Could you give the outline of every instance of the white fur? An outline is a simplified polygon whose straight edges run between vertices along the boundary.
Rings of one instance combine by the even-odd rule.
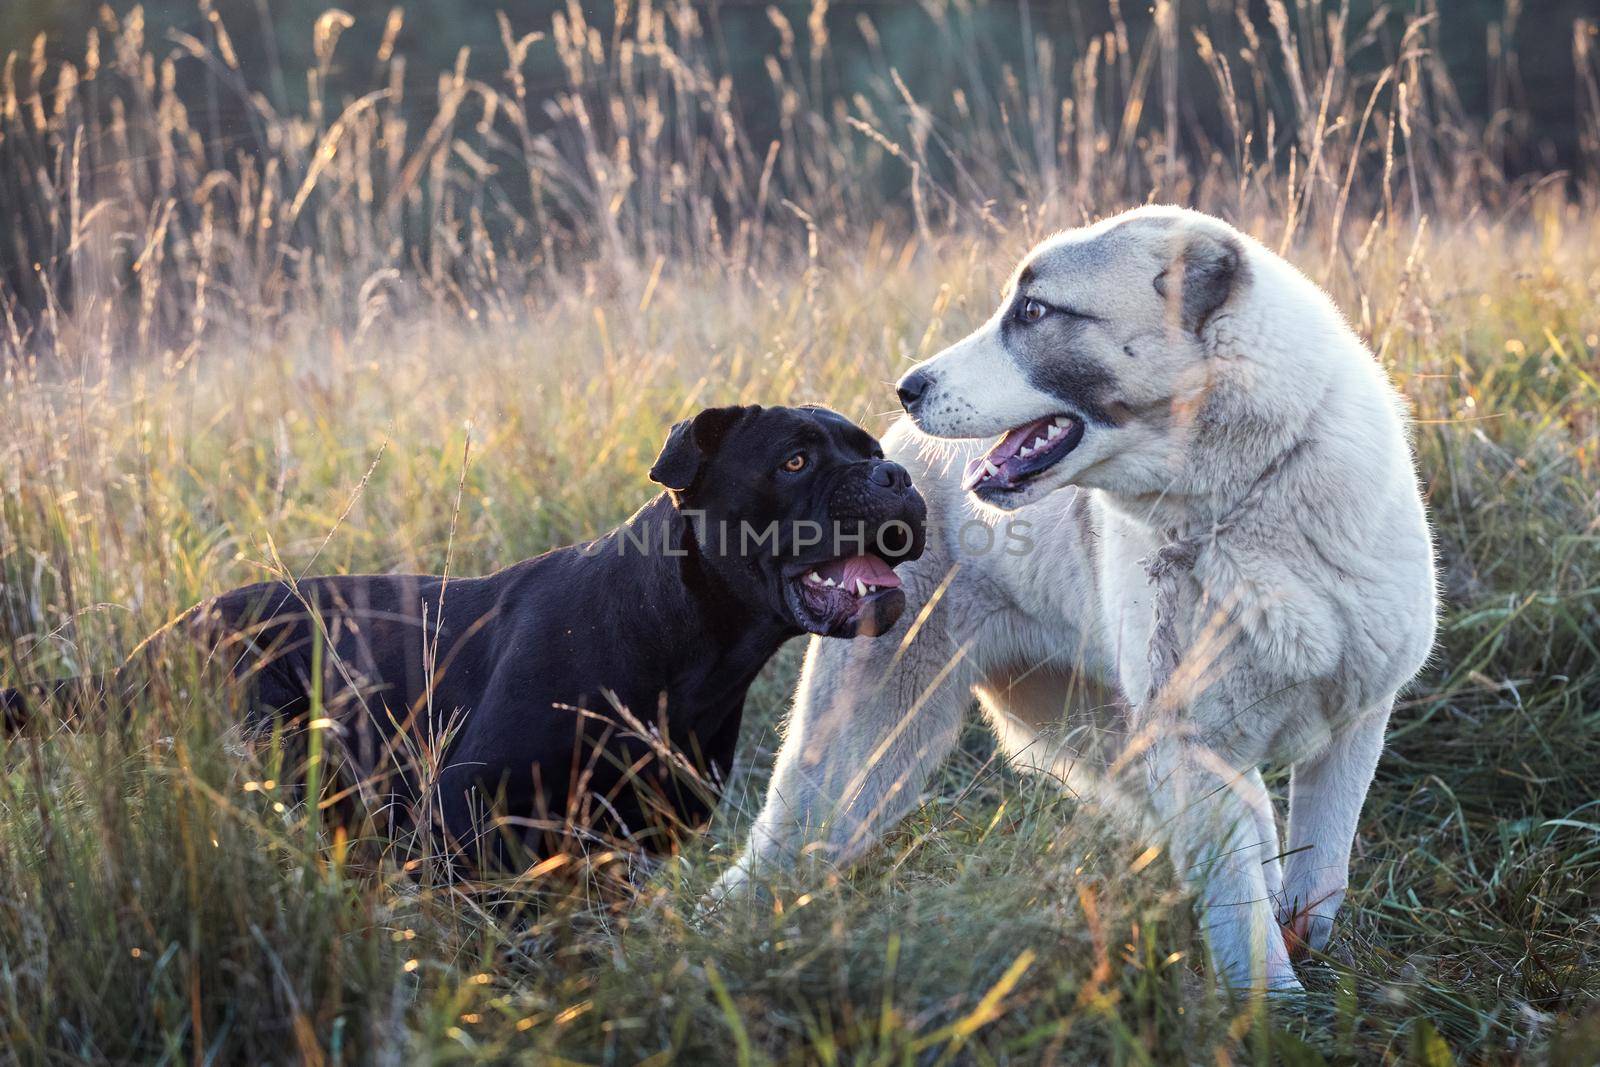
[[[935,439],[903,420],[884,440],[929,498],[932,539],[922,560],[901,568],[910,605],[892,634],[875,640],[812,641],[765,805],[745,851],[712,892],[718,900],[805,856],[850,863],[916,803],[931,771],[948,751],[973,693],[1018,766],[1059,775],[1066,787],[1101,800],[1130,799],[1198,892],[1214,960],[1231,985],[1297,989],[1280,924],[1297,922],[1311,948],[1323,946],[1345,891],[1351,844],[1395,696],[1421,667],[1432,645],[1436,607],[1432,548],[1398,395],[1326,294],[1282,259],[1219,221],[1192,212],[1147,208],[1055,237],[1030,254],[1030,288],[1099,318],[1078,333],[1075,352],[1114,371],[1116,393],[1135,414],[1118,426],[1091,426],[1078,449],[1034,482],[1016,511],[997,513],[958,489],[964,463],[984,446]],[[1032,383],[999,337],[1005,312],[923,366],[936,384],[918,416],[925,430],[954,437],[993,433],[1071,407]],[[1195,330],[1186,330],[1153,281],[1203,240],[1242,250],[1243,270],[1224,304]],[[1176,628],[1183,657],[1170,685],[1150,676],[1153,593],[1144,564],[1171,539],[1185,535],[1200,549],[1176,586]],[[1268,762],[1293,764],[1287,843],[1282,846],[1258,767]],[[1031,538],[1032,552],[977,551],[974,518]]]

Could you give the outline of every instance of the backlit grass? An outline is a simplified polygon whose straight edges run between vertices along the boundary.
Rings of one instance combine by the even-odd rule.
[[[142,42],[126,14],[66,87],[48,63],[34,105],[27,55],[8,68],[0,149],[14,238],[51,261],[0,292],[0,685],[110,667],[195,599],[274,573],[411,570],[480,573],[606,528],[649,497],[645,473],[671,421],[711,402],[826,402],[882,432],[897,374],[978,324],[1018,253],[1046,228],[1155,197],[1212,209],[1260,236],[1330,288],[1412,404],[1448,604],[1433,665],[1398,710],[1358,838],[1350,895],[1328,958],[1310,965],[1304,1003],[1230,1003],[1216,992],[1171,868],[1038,781],[1010,771],[975,724],[919,809],[867,863],[826,882],[780,887],[774,907],[730,926],[696,925],[692,910],[757,806],[800,650],[786,649],[752,693],[738,777],[706,843],[648,873],[607,855],[499,883],[438,885],[407,870],[404,850],[334,839],[288,792],[268,754],[241,758],[225,744],[228,697],[176,653],[126,729],[6,744],[0,769],[0,1051],[15,1061],[120,1060],[918,1063],[1594,1061],[1600,1046],[1600,237],[1594,186],[1574,176],[1513,184],[1487,167],[1421,51],[1359,75],[1320,45],[1335,14],[1312,5],[1284,22],[1307,92],[1298,129],[1248,88],[1246,63],[1191,35],[1055,60],[1079,90],[1070,128],[1051,84],[1026,78],[956,102],[908,100],[884,69],[881,98],[825,107],[826,47],[773,59],[794,110],[776,151],[728,137],[705,27],[547,27],[574,80],[553,90],[443,76],[437,99],[329,97],[302,115],[257,108],[244,155],[219,154],[197,113],[181,113],[161,71],[215,70],[220,94],[240,79],[219,42]],[[1161,49],[1199,49],[1241,114],[1234,143],[1164,147]],[[1052,115],[1052,136],[1023,144],[998,119]]]

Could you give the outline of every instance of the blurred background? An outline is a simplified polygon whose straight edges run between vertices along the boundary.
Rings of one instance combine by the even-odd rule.
[[[800,253],[820,229],[1009,224],[1021,204],[1068,221],[1153,195],[1196,204],[1251,178],[1322,165],[1313,196],[1335,202],[1340,186],[1362,203],[1380,174],[1404,190],[1416,215],[1438,200],[1507,203],[1531,182],[1590,173],[1600,147],[1600,83],[1595,76],[1595,10],[1591,0],[1297,3],[1268,0],[1194,0],[1157,4],[851,0],[495,4],[470,0],[398,6],[367,0],[327,8],[310,0],[166,0],[141,6],[14,0],[0,9],[0,54],[11,53],[9,131],[0,138],[0,213],[22,222],[0,246],[0,276],[21,315],[70,296],[87,272],[59,269],[65,248],[85,243],[59,215],[67,187],[90,203],[111,187],[157,204],[170,194],[173,224],[200,227],[199,187],[219,209],[237,207],[233,177],[278,190],[276,207],[293,206],[292,244],[333,253],[314,218],[343,171],[384,214],[373,241],[398,238],[404,264],[462,267],[464,243],[494,248],[506,267],[676,254],[702,261],[710,228],[735,259]],[[368,279],[389,254],[356,262]]]
[[[777,132],[781,103],[764,69],[764,57],[779,52],[784,34],[772,12],[786,16],[807,48],[816,26],[824,27],[833,56],[825,91],[841,100],[869,89],[873,72],[885,63],[900,71],[914,99],[946,99],[958,76],[999,85],[1005,71],[1029,68],[1035,35],[1055,43],[1059,55],[1081,54],[1094,37],[1122,28],[1139,40],[1150,32],[1157,8],[1148,3],[1005,0],[954,4],[914,0],[841,0],[819,5],[807,0],[699,0],[689,5],[714,30],[740,116],[753,138]],[[1600,14],[1592,0],[1402,0],[1392,3],[1354,0],[1343,5],[1349,25],[1391,46],[1353,57],[1353,70],[1370,73],[1393,61],[1399,28],[1419,15],[1438,18],[1437,34],[1426,42],[1450,72],[1461,109],[1486,120],[1501,117],[1505,165],[1513,171],[1573,166],[1577,159],[1579,93],[1574,70],[1574,23]],[[157,0],[141,5],[148,35],[159,42],[174,30],[207,40],[209,11],[229,27],[246,82],[266,88],[278,109],[305,104],[308,91],[303,72],[316,66],[314,25],[330,6],[314,0]],[[548,28],[552,16],[578,7],[589,24],[609,28],[651,4],[535,0],[510,5],[489,0],[435,0],[405,6],[393,47],[411,59],[404,81],[410,95],[434,91],[437,71],[454,67],[460,48],[471,49],[466,70],[490,82],[505,69],[498,15],[503,10],[517,34]],[[85,32],[102,21],[101,4],[11,0],[0,11],[0,52],[26,51],[37,34],[47,34],[46,55],[67,59],[81,56]],[[388,0],[348,0],[335,6],[352,20],[327,71],[332,82],[352,90],[389,80],[373,61],[396,6]],[[1203,27],[1223,49],[1250,36],[1234,0],[1184,0],[1174,6],[1181,33]],[[564,70],[552,40],[532,47],[525,68],[530,86],[562,85]],[[1185,95],[1181,103],[1184,124],[1219,135],[1228,119],[1206,95]],[[1207,80],[1201,57],[1186,49],[1179,57],[1179,79]],[[1272,26],[1268,0],[1243,5],[1255,27]],[[970,18],[969,34],[948,33],[949,17]],[[1058,88],[1070,91],[1070,67],[1057,66]],[[124,15],[134,6],[116,1],[105,8]],[[1287,95],[1289,87],[1278,77],[1272,91]]]

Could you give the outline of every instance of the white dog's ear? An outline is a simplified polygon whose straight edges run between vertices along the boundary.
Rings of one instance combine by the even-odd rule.
[[[691,419],[683,420],[675,424],[649,474],[652,481],[676,492],[684,492],[692,485],[704,461],[717,451],[729,430],[740,420],[761,410],[759,406],[730,406],[703,410]]]
[[[1197,333],[1224,304],[1242,281],[1244,270],[1244,251],[1239,242],[1227,235],[1197,228],[1184,231],[1175,240],[1175,253],[1170,264],[1153,280],[1156,291],[1167,300],[1185,329]]]

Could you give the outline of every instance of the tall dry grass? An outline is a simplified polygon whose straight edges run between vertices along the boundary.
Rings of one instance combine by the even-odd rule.
[[[1160,2],[1142,39],[1122,21],[1071,56],[1048,38],[1026,38],[1020,69],[996,61],[983,10],[931,2],[920,25],[936,55],[962,59],[937,99],[915,100],[894,67],[874,69],[857,92],[830,66],[829,33],[850,30],[883,52],[870,12],[839,28],[819,3],[803,25],[772,7],[778,48],[764,59],[770,85],[740,88],[696,4],[617,4],[614,24],[591,25],[575,2],[547,26],[527,27],[502,14],[504,73],[489,81],[470,76],[467,52],[425,92],[400,47],[405,9],[395,8],[373,57],[338,52],[350,18],[334,8],[317,20],[304,108],[288,111],[243,73],[226,23],[203,1],[201,31],[149,42],[140,8],[103,16],[70,62],[49,62],[45,38],[7,59],[0,80],[0,171],[11,234],[6,242],[8,343],[31,352],[50,345],[185,362],[211,340],[261,339],[297,318],[340,322],[359,334],[407,312],[516,323],[576,284],[642,297],[663,273],[740,280],[818,267],[867,242],[988,232],[1014,241],[1140,200],[1185,202],[1223,213],[1282,248],[1309,246],[1355,286],[1378,237],[1453,213],[1488,222],[1518,210],[1543,176],[1509,178],[1498,169],[1518,128],[1514,113],[1466,116],[1437,49],[1438,12],[1399,24],[1393,13],[1356,25],[1345,7],[1271,2],[1265,22],[1225,5],[1180,26],[1176,5]],[[1584,145],[1600,144],[1595,23],[1572,26]],[[754,140],[746,114],[778,115],[771,140]],[[530,85],[528,69],[546,70],[553,50],[564,77]],[[1493,57],[1495,85],[1515,74],[1510,53]],[[1214,132],[1194,119],[1223,115]]]
[[[1467,1060],[1584,1058],[1598,1047],[1600,652],[1596,645],[1600,225],[1593,174],[1503,175],[1514,115],[1465,115],[1434,47],[1440,16],[1360,25],[1339,7],[1214,5],[1197,23],[1158,3],[1151,33],[1121,24],[1076,52],[1031,36],[1018,68],[987,74],[986,23],[961,3],[921,8],[954,61],[948,92],[922,100],[883,62],[865,92],[845,96],[828,35],[845,31],[825,4],[772,17],[779,44],[765,63],[780,121],[761,141],[702,8],[638,4],[611,25],[589,25],[576,3],[544,27],[505,22],[505,73],[485,81],[465,59],[422,94],[401,50],[402,12],[375,57],[344,55],[339,12],[320,18],[305,107],[289,111],[241,70],[223,21],[207,15],[197,36],[148,41],[136,9],[108,17],[64,64],[38,43],[0,73],[0,313],[0,684],[110,666],[195,598],[281,570],[483,570],[605,528],[645,498],[648,462],[671,420],[707,401],[823,400],[881,430],[893,401],[885,383],[986,316],[1005,270],[1042,231],[1148,199],[1192,203],[1254,232],[1330,288],[1412,403],[1450,602],[1436,665],[1402,709],[1367,812],[1337,954],[1313,970],[1306,1004],[1265,1007],[1217,999],[1172,878],[1041,783],[1011,774],[975,728],[923,809],[861,871],[788,893],[748,927],[711,932],[688,918],[758,794],[794,664],[789,651],[753,695],[744,767],[709,843],[642,879],[617,861],[551,867],[522,882],[424,886],[393,849],[373,862],[286,795],[271,752],[240,758],[225,750],[226,701],[178,656],[126,731],[6,747],[0,781],[0,1046],[8,1059],[378,1060],[570,1057],[585,1062],[1089,1062]],[[1600,151],[1594,24],[1572,27],[1588,152]],[[1216,137],[1186,121],[1191,100],[1214,101],[1228,120]],[[559,83],[530,82],[538,48],[560,59]]]

